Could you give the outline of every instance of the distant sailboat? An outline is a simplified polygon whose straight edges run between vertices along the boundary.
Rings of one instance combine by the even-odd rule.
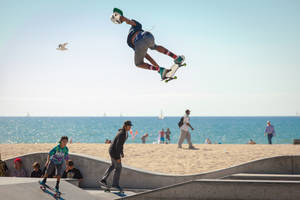
[[[161,109],[161,112],[159,116],[157,117],[161,120],[165,119],[164,118],[163,111]]]
[[[299,112],[297,110],[296,115],[298,118],[299,116]]]
[[[26,117],[30,117],[30,113],[28,111]]]
[[[108,114],[104,113],[103,117],[106,117],[107,115]]]

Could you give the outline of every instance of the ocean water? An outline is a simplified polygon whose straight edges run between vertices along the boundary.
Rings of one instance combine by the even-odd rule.
[[[113,139],[118,130],[122,125],[125,120],[130,120],[134,123],[133,130],[133,135],[137,132],[137,136],[133,139],[130,134],[127,143],[141,143],[140,137],[145,133],[149,133],[149,137],[147,143],[157,142],[158,132],[163,128],[170,128],[171,132],[171,143],[177,143],[180,133],[177,123],[181,117],[170,117],[160,120],[156,117],[0,117],[0,143],[56,143],[62,135],[66,135],[72,138],[73,142],[88,143],[104,143],[105,139]],[[291,144],[294,138],[300,138],[300,117],[195,117],[191,116],[191,123],[195,130],[191,132],[192,138],[192,142],[199,144],[204,143],[205,138],[209,138],[214,142],[225,144],[244,144],[251,139],[261,144],[267,144],[267,139],[264,135],[267,119],[274,125],[277,135],[273,139],[273,143],[278,144]]]

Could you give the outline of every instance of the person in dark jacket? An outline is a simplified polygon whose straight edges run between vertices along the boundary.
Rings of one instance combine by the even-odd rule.
[[[106,171],[100,182],[100,184],[106,186],[107,188],[107,183],[106,181],[112,171],[115,170],[113,180],[112,187],[116,188],[121,191],[122,191],[122,189],[119,184],[119,181],[122,168],[121,159],[121,157],[124,158],[123,147],[124,144],[128,137],[128,132],[131,129],[132,125],[131,121],[125,121],[122,129],[120,129],[114,139],[110,145],[109,149],[109,153],[111,158],[112,163],[111,165]]]

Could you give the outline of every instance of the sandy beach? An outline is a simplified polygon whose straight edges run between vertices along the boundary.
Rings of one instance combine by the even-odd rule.
[[[129,166],[150,171],[171,174],[178,174],[185,175],[206,172],[229,167],[253,160],[281,155],[300,155],[300,145],[285,144],[275,145],[266,145],[228,144],[213,144],[209,145],[205,144],[195,144],[196,150],[189,150],[185,145],[183,149],[178,149],[176,144],[169,144],[165,145],[155,144],[125,144],[124,149],[125,158],[122,160],[123,164]],[[56,144],[0,144],[0,152],[2,156],[2,160],[21,155],[34,152],[47,152]],[[109,145],[105,144],[95,144],[76,143],[68,145],[70,153],[77,153],[95,156],[105,160],[110,160],[108,149]]]

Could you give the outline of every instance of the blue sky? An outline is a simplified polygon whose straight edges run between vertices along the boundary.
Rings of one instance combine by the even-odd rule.
[[[152,116],[159,114],[162,108],[166,115],[181,115],[186,108],[192,109],[192,115],[205,116],[228,116],[293,115],[300,110],[300,1],[267,0],[259,1],[236,0],[220,1],[150,1],[98,1],[94,0],[68,1],[54,1],[22,0],[10,1],[0,0],[0,116],[24,116],[28,112],[33,116],[102,116],[104,112],[108,115]],[[140,69],[134,66],[134,52],[127,46],[126,41],[129,26],[125,24],[115,25],[109,19],[114,7],[122,8],[125,16],[141,21],[145,30],[153,32],[156,43],[162,45],[177,54],[182,54],[186,56],[187,67],[178,72],[178,80],[166,84],[160,81],[160,77],[156,72]],[[150,50],[149,52],[162,67],[172,66],[172,61],[169,57]],[[69,50],[65,52],[56,51],[56,46],[63,42],[69,42]]]

